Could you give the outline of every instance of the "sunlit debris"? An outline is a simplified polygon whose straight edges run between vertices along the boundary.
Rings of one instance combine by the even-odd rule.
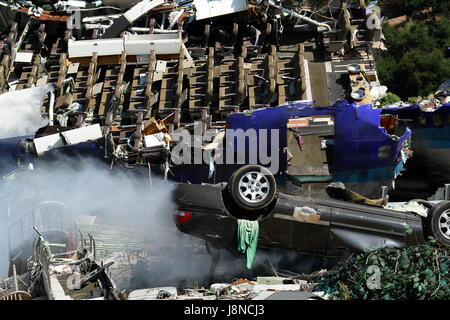
[[[101,126],[102,136],[96,140],[99,154],[112,165],[120,163],[128,167],[151,164],[161,165],[163,176],[185,181],[197,173],[188,171],[180,175],[171,160],[171,150],[178,142],[171,136],[176,129],[183,128],[192,131],[196,122],[201,123],[201,133],[218,135],[230,125],[229,117],[241,112],[281,106],[303,107],[303,102],[313,109],[317,106],[333,106],[337,100],[347,99],[360,107],[371,106],[369,111],[376,118],[378,111],[372,108],[382,95],[371,47],[380,37],[380,15],[372,5],[367,7],[363,2],[349,4],[345,1],[319,6],[308,1],[285,4],[277,1],[182,1],[143,0],[130,2],[116,1],[111,2],[69,1],[40,7],[29,2],[4,3],[2,10],[5,25],[10,25],[8,38],[3,43],[0,70],[0,89],[4,92],[52,83],[54,89],[42,103],[41,112],[50,125],[36,132],[34,144],[44,141],[47,135],[63,140],[68,131],[96,125]],[[406,146],[399,153],[388,155],[388,151],[399,148],[391,146],[380,146],[380,162],[373,167],[383,167],[389,175],[375,178],[380,183],[369,190],[357,190],[368,196],[378,196],[382,184],[395,178],[400,173],[400,154]],[[319,148],[325,153],[326,140],[318,136],[307,143],[306,149]],[[145,133],[145,125],[153,119],[165,125],[163,129]],[[334,175],[307,172],[304,183],[327,178]],[[214,175],[214,163],[204,164],[210,178]],[[367,168],[361,168],[356,182],[364,183],[362,176]],[[33,145],[29,139],[24,143],[33,155]],[[390,129],[389,133],[395,140],[402,135]],[[383,127],[384,119],[378,119],[376,126]],[[216,141],[214,136],[201,147]],[[371,152],[362,154],[368,159],[372,157]],[[337,173],[345,169],[329,169]],[[341,149],[334,158],[341,158]],[[342,135],[337,129],[335,139]],[[331,144],[327,153],[333,153]],[[359,69],[356,73],[349,65]],[[345,172],[344,180],[351,175]],[[379,135],[375,126],[373,134]]]

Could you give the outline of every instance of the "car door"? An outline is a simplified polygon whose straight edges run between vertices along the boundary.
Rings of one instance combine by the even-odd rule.
[[[330,214],[330,208],[316,203],[306,198],[299,200],[294,197],[284,195],[280,195],[275,206],[268,217],[260,222],[260,244],[266,246],[285,248],[294,250],[310,254],[323,254],[326,252],[327,242],[329,236]]]
[[[359,252],[365,249],[372,249],[386,247],[401,247],[413,241],[408,239],[421,231],[421,226],[420,218],[416,219],[407,213],[394,211],[372,206],[357,204],[336,200],[330,204],[332,214],[330,228],[330,237],[327,255],[332,256],[340,256],[347,255],[353,252]],[[407,229],[414,231],[412,235]]]

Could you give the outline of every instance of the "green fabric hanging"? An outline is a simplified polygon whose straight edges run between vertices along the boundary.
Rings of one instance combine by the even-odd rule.
[[[256,253],[258,238],[259,230],[259,226],[258,221],[251,221],[242,219],[238,219],[238,233],[237,237],[238,241],[238,252],[245,253],[247,260],[247,268],[250,270]]]

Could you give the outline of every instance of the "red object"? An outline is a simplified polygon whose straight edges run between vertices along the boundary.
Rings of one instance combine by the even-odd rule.
[[[304,143],[299,131],[298,127],[295,127],[296,131],[298,135],[298,140],[297,140],[300,150],[303,151],[304,149]]]
[[[35,15],[30,15],[30,17],[31,19],[47,21],[51,21],[64,22],[68,20],[68,15],[53,15],[49,12],[48,11],[44,11],[39,17],[33,16]],[[20,11],[22,13],[28,14],[28,8],[21,8],[17,10]]]
[[[191,220],[192,218],[192,213],[187,211],[185,211],[179,210],[175,215],[175,220],[177,224],[183,224]]]
[[[397,116],[395,115],[384,115],[380,117],[380,126],[385,128],[388,134],[394,134],[397,121]]]

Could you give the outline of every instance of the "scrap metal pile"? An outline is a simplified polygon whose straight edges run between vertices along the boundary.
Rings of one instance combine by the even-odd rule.
[[[123,299],[122,293],[117,289],[107,273],[108,269],[114,262],[102,263],[96,263],[96,242],[90,234],[87,238],[78,238],[75,225],[68,208],[64,203],[56,201],[43,201],[27,214],[17,217],[15,223],[10,225],[7,231],[10,256],[9,263],[10,267],[9,278],[0,280],[0,300],[25,300],[38,299],[61,300],[84,299]]]
[[[382,38],[375,12],[368,9],[363,1],[277,1],[267,0],[211,1],[199,0],[177,1],[152,0],[136,1],[105,0],[98,1],[0,1],[2,21],[10,27],[1,46],[0,91],[5,92],[49,84],[53,88],[42,104],[41,111],[50,124],[39,131],[33,139],[27,139],[26,148],[30,154],[41,155],[51,149],[92,140],[99,141],[106,156],[131,164],[151,162],[164,162],[172,140],[170,134],[178,127],[191,128],[193,121],[201,121],[203,130],[211,129],[215,132],[226,125],[226,115],[244,110],[277,106],[313,98],[307,84],[310,77],[304,44],[311,43],[322,51],[325,60],[346,54],[352,49],[368,57],[359,59],[363,63],[371,59],[370,49]],[[357,84],[347,87],[348,95],[359,101],[361,93],[350,95],[352,88]],[[320,96],[328,96],[326,89]],[[371,80],[377,82],[376,74]]]
[[[29,215],[23,217],[11,232],[21,229],[27,233],[32,231],[36,236],[32,243],[32,251],[28,246],[31,242],[27,242],[14,252],[15,256],[11,258],[12,271],[8,278],[0,279],[0,300],[148,300],[213,300],[234,299],[243,300],[276,298],[277,294],[290,295],[297,299],[326,298],[323,292],[312,293],[317,284],[317,280],[326,270],[307,275],[277,272],[276,277],[259,277],[253,281],[241,279],[227,283],[213,283],[205,288],[191,285],[187,283],[174,281],[162,276],[169,284],[155,277],[171,272],[167,266],[158,273],[157,268],[163,268],[159,251],[164,251],[164,257],[169,251],[167,245],[157,249],[143,248],[139,250],[119,251],[112,239],[96,233],[96,239],[89,234],[84,238],[79,224],[89,216],[78,216],[78,223],[67,219],[65,214],[54,212],[54,223],[63,221],[63,225],[56,229],[54,224],[42,225],[42,212],[35,210]],[[181,248],[183,253],[189,253],[207,251],[194,248],[190,242],[189,247]],[[34,230],[23,227],[32,220],[43,228],[40,230],[33,226]],[[112,255],[104,256],[104,250],[112,246],[116,249]],[[44,211],[47,216],[50,211]]]
[[[392,104],[383,106],[383,114],[398,118],[399,127],[409,127],[412,131],[412,142],[411,146],[414,151],[414,155],[409,163],[407,167],[406,174],[401,176],[396,182],[398,186],[396,193],[397,198],[403,200],[408,200],[412,197],[427,198],[431,200],[438,200],[444,198],[444,189],[448,188],[448,182],[450,178],[450,173],[447,160],[449,153],[448,143],[449,139],[450,122],[448,121],[450,114],[450,81],[447,80],[440,85],[434,93],[430,93],[427,97],[417,97],[413,103],[407,103],[399,101]]]
[[[290,277],[258,277],[253,281],[241,278],[235,279],[230,283],[215,283],[207,288],[191,288],[179,289],[175,287],[159,287],[148,289],[135,290],[129,294],[128,300],[158,300],[162,299],[167,300],[315,300],[328,299],[328,295],[323,292],[313,292],[318,283],[315,283]],[[196,313],[193,309],[192,313]]]

